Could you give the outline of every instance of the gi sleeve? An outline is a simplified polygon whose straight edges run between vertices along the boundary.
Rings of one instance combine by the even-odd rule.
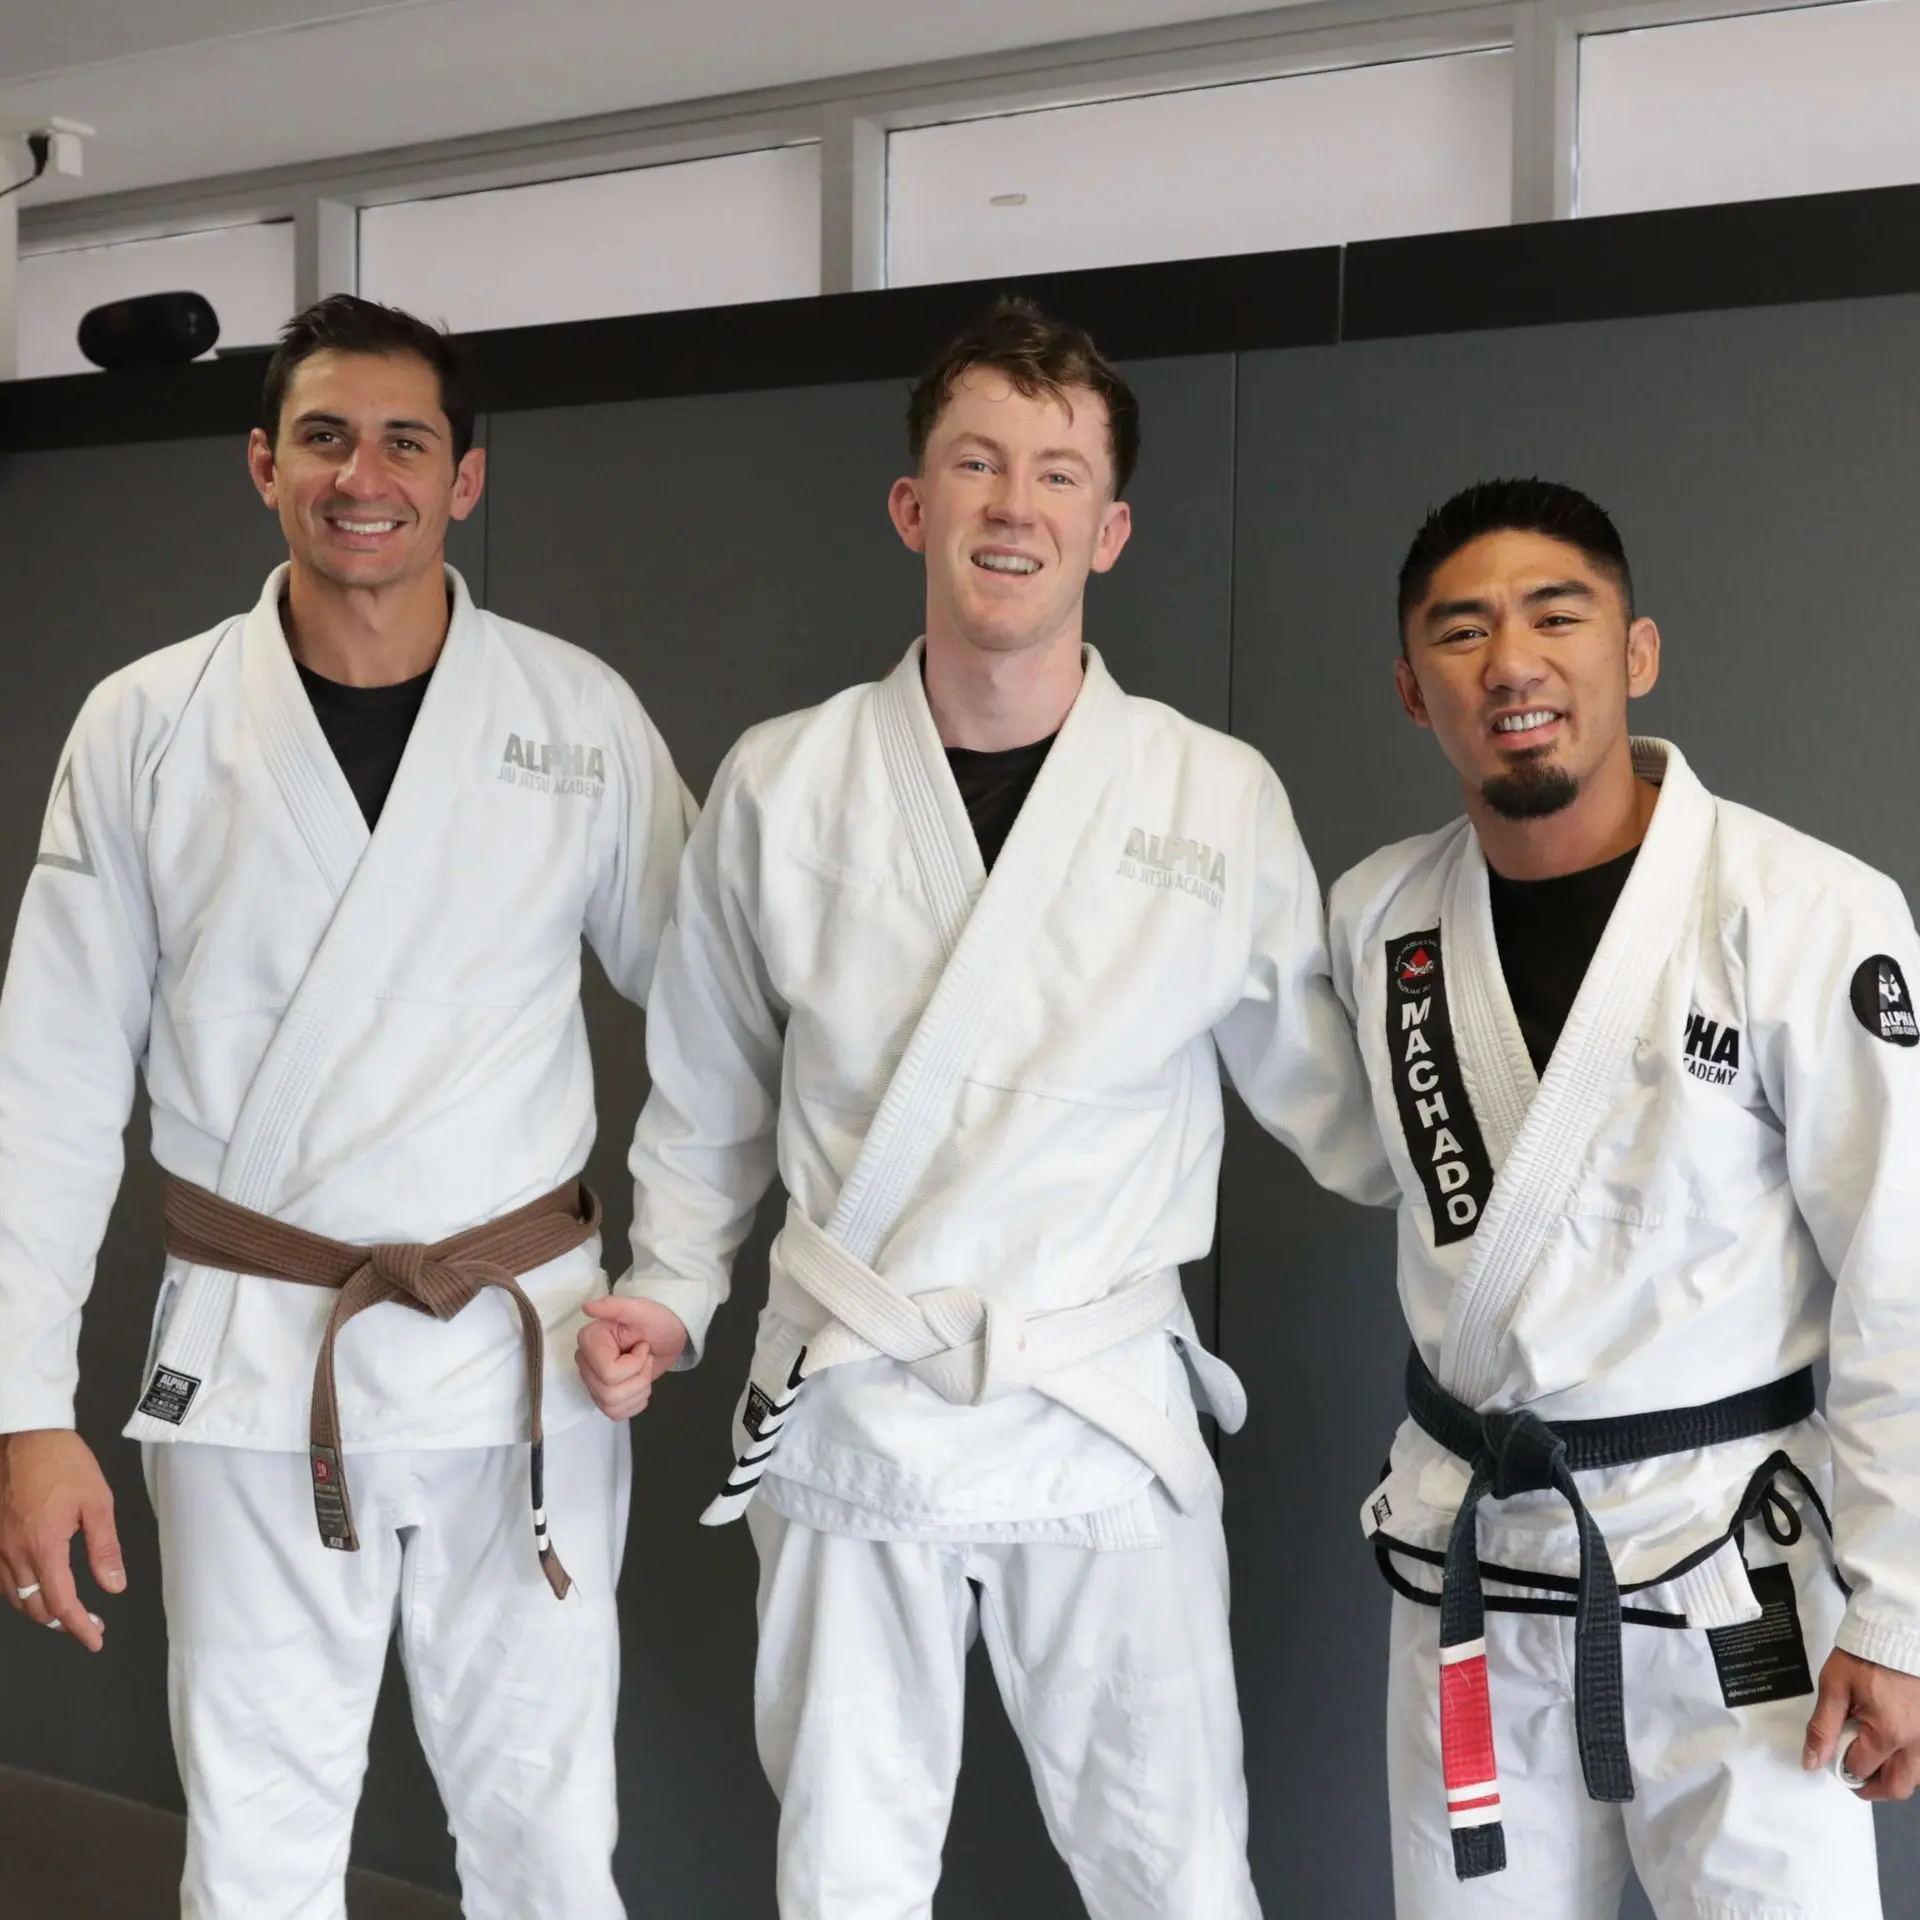
[[[629,1162],[635,1185],[632,1268],[613,1291],[666,1305],[684,1321],[690,1338],[683,1366],[697,1363],[712,1315],[728,1295],[732,1262],[774,1173],[786,1011],[769,980],[758,932],[761,817],[743,748],[737,747],[718,772],[707,808],[685,849],[677,902],[660,951],[648,1016],[647,1054],[652,1087],[637,1126]]]
[[[1265,767],[1257,798],[1253,922],[1245,982],[1240,1002],[1214,1029],[1215,1043],[1230,1079],[1258,1122],[1295,1152],[1318,1183],[1363,1204],[1386,1204],[1399,1194],[1378,1130],[1350,1015],[1335,993],[1317,879],[1278,778]]]
[[[0,1002],[0,1432],[73,1427],[80,1319],[124,1166],[124,1136],[148,1039],[158,952],[157,923],[145,863],[141,796],[155,746],[135,692],[111,680],[89,697],[63,753],[19,913]]]
[[[1907,905],[1893,882],[1850,863],[1838,887],[1772,896],[1748,943],[1748,1012],[1763,1089],[1784,1126],[1789,1176],[1797,1206],[1835,1283],[1827,1409],[1835,1461],[1835,1529],[1838,1569],[1853,1591],[1837,1644],[1861,1658],[1920,1675],[1920,1038],[1911,997],[1920,949]]]
[[[585,933],[617,991],[630,1000],[645,1006],[652,984],[660,945],[673,905],[680,859],[698,808],[676,772],[666,744],[624,679],[608,669],[607,727],[614,775],[596,827],[596,864],[585,919]]]

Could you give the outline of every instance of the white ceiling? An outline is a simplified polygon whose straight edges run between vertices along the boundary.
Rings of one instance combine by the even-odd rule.
[[[342,0],[7,0],[0,7],[0,128],[52,113],[93,125],[82,181],[49,180],[32,189],[29,204],[292,163],[620,109],[1263,9],[1270,0],[818,0]]]

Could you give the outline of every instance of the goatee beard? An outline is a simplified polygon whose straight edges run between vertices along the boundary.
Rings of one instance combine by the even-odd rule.
[[[1481,788],[1482,799],[1502,818],[1513,821],[1545,818],[1566,809],[1578,795],[1578,782],[1562,767],[1544,759],[1521,761],[1505,773],[1486,781]]]

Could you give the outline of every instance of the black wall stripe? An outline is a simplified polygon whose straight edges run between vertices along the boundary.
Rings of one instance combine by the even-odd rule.
[[[1273,253],[1236,255],[768,302],[494,331],[465,336],[482,412],[911,377],[998,291],[1020,291],[1091,329],[1110,353],[1126,359],[1284,348],[1393,337],[1920,292],[1920,185],[1540,223]],[[255,419],[265,354],[245,352],[183,368],[0,383],[0,452],[242,433]]]

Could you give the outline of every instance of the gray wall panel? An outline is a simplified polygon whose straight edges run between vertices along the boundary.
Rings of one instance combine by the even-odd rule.
[[[1710,787],[1840,844],[1915,888],[1907,578],[1920,473],[1911,368],[1920,301],[1895,299],[1258,354],[1242,361],[1233,718],[1285,776],[1325,884],[1381,842],[1442,823],[1460,807],[1437,748],[1403,719],[1392,690],[1394,575],[1425,508],[1475,477],[1538,472],[1588,489],[1616,515],[1635,566],[1642,607],[1662,622],[1666,672],[1636,723],[1677,740]],[[1270,1901],[1310,1880],[1309,1909],[1369,1919],[1390,1913],[1381,1801],[1386,1597],[1357,1534],[1357,1509],[1394,1425],[1394,1385],[1404,1341],[1382,1224],[1313,1195],[1246,1129],[1234,1142],[1223,1198],[1223,1338],[1265,1412],[1226,1451],[1253,1784],[1259,1869]],[[1890,1888],[1920,1871],[1920,1818],[1898,1809],[1880,1827]],[[1301,1207],[1297,1226],[1283,1228],[1285,1198]]]
[[[697,792],[745,726],[886,672],[921,624],[920,562],[901,547],[884,513],[887,488],[903,467],[904,384],[884,383],[497,416],[493,422],[489,582],[496,611],[547,627],[599,652],[630,678]],[[750,1345],[752,1309],[762,1297],[771,1209],[738,1261],[742,1297],[717,1322],[707,1365],[667,1384],[636,1428],[635,1516],[622,1602],[627,1652],[622,1722],[623,1883],[637,1911],[650,1897],[687,1913],[770,1914],[774,1804],[760,1776],[750,1730],[753,1558],[744,1530],[702,1531],[695,1517],[727,1467],[727,1423]],[[1138,540],[1092,597],[1089,631],[1123,683],[1224,726],[1228,699],[1232,363],[1221,357],[1138,367],[1149,451],[1134,496]],[[1044,1835],[1022,1759],[975,1656],[968,1745],[939,1910],[946,1917],[1074,1911],[1075,1896]],[[630,1211],[620,1156],[644,1089],[640,1019],[602,987],[590,1001],[603,1123],[594,1165],[616,1245]],[[1201,1315],[1212,1322],[1211,1264],[1191,1277]]]
[[[0,762],[0,926],[9,938],[61,747],[86,694],[99,679],[139,655],[201,631],[253,603],[265,572],[283,553],[276,524],[254,495],[238,444],[208,441],[0,456],[0,633],[11,751]],[[106,1651],[91,1658],[7,1613],[0,1620],[0,1760],[164,1805],[180,1804],[166,1724],[164,1645],[156,1549],[136,1448],[118,1435],[136,1397],[159,1275],[159,1182],[147,1156],[144,1109],[129,1132],[127,1180],[102,1248],[95,1291],[83,1324],[78,1422],[110,1479],[129,1572],[128,1593],[97,1608],[109,1621]]]

